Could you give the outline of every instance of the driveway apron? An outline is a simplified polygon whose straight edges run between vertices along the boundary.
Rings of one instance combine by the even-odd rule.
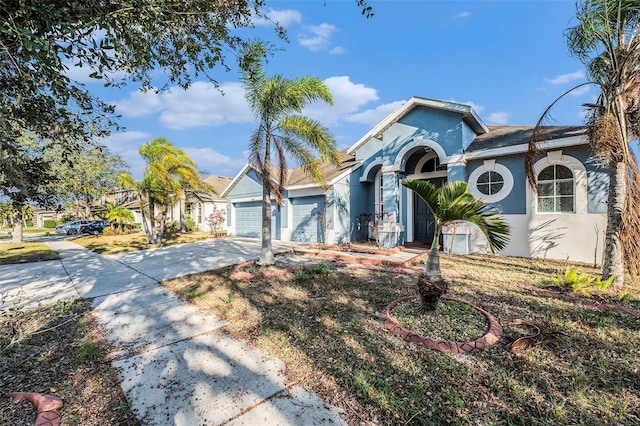
[[[284,363],[221,332],[224,322],[179,299],[159,283],[164,280],[256,259],[260,252],[260,241],[253,239],[227,238],[106,256],[97,255],[70,241],[58,241],[46,243],[61,255],[61,260],[22,265],[0,266],[0,308],[15,306],[30,307],[76,297],[93,298],[93,313],[110,341],[118,350],[113,363],[118,368],[122,388],[138,418],[147,425],[257,425],[344,424],[336,408],[327,405],[315,395],[299,387],[287,387],[283,374]],[[290,244],[274,242],[274,251],[288,251]]]

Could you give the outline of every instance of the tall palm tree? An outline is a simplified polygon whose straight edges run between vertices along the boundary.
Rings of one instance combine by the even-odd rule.
[[[274,263],[271,239],[271,196],[275,196],[277,204],[281,206],[286,179],[286,156],[288,155],[298,162],[312,179],[322,183],[322,176],[314,154],[319,154],[321,162],[329,161],[338,167],[340,163],[335,140],[328,130],[318,122],[302,115],[303,108],[311,102],[322,101],[333,104],[332,96],[326,85],[318,78],[307,76],[290,79],[277,74],[267,78],[262,62],[265,52],[264,45],[256,43],[248,46],[244,53],[241,63],[242,72],[241,80],[245,90],[245,97],[259,124],[259,128],[251,135],[249,161],[260,172],[263,192],[262,205],[262,247],[258,265],[269,265]]]
[[[453,221],[464,220],[477,225],[487,239],[492,252],[503,249],[509,240],[510,228],[497,211],[473,196],[469,191],[467,182],[458,181],[449,182],[438,188],[431,182],[405,179],[401,184],[413,191],[422,198],[434,217],[435,223],[435,234],[424,271],[420,275],[417,283],[423,306],[428,310],[434,310],[438,300],[447,291],[447,282],[442,277],[439,259],[439,238],[443,226]]]
[[[529,150],[526,162],[527,175],[532,187],[537,190],[536,176],[533,167],[538,155],[538,145],[545,140],[543,124],[555,102],[584,84],[595,84],[600,92],[595,103],[585,105],[588,113],[586,124],[593,153],[609,168],[609,190],[607,208],[607,223],[604,258],[602,275],[604,280],[614,274],[614,284],[621,285],[624,281],[625,269],[635,276],[640,275],[640,245],[636,244],[640,236],[640,177],[637,161],[629,144],[640,137],[640,3],[636,0],[583,0],[577,4],[577,25],[568,28],[565,34],[570,52],[586,66],[588,82],[573,88],[560,96],[542,115],[529,142]]]
[[[119,185],[137,190],[143,221],[143,228],[151,244],[160,244],[163,237],[169,209],[178,201],[186,188],[193,189],[206,189],[210,187],[201,180],[195,163],[186,153],[183,149],[175,147],[171,142],[164,138],[156,138],[139,147],[139,152],[147,164],[142,181],[137,181],[126,173],[122,174],[119,180]],[[161,207],[159,228],[156,230],[156,205]]]

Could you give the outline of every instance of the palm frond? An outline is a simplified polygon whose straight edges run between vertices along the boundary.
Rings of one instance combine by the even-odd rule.
[[[509,240],[510,229],[508,224],[503,219],[500,213],[472,195],[469,191],[467,182],[458,181],[448,182],[439,189],[429,182],[410,180],[402,180],[401,184],[417,193],[425,202],[431,211],[437,224],[441,226],[454,221],[462,220],[470,222],[478,226],[488,240],[490,248],[493,252],[504,249]]]
[[[326,127],[323,126],[317,121],[301,115],[291,115],[284,118],[279,122],[278,129],[288,140],[298,140],[308,145],[319,154],[321,160],[325,162],[330,161],[334,166],[339,167],[342,162],[336,148],[336,140]]]
[[[540,154],[540,145],[548,140],[547,133],[544,124],[550,117],[551,112],[554,106],[562,99],[574,91],[584,86],[596,84],[592,82],[586,82],[575,86],[564,92],[549,105],[538,120],[528,141],[528,148],[525,160],[525,170],[528,181],[535,194],[537,191],[537,176],[535,173],[534,166]]]
[[[423,199],[427,206],[434,215],[435,217],[436,212],[440,212],[440,207],[439,203],[438,190],[433,184],[427,181],[422,181],[416,180],[406,179],[401,182],[401,184],[409,189],[413,190],[419,197]]]

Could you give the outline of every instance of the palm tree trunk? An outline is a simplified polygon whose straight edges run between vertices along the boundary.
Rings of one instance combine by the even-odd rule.
[[[624,283],[624,266],[622,244],[620,232],[625,206],[626,198],[627,170],[624,162],[610,162],[609,185],[609,189],[607,209],[607,226],[605,240],[605,248],[602,278],[606,279],[611,276],[616,275],[612,284],[620,286]]]
[[[441,276],[441,271],[439,259],[439,237],[441,230],[441,226],[437,225],[436,226],[435,232],[434,236],[425,268],[423,273],[428,276]]]
[[[263,198],[262,201],[262,244],[260,257],[256,263],[262,266],[275,264],[275,261],[272,248],[271,233],[271,183],[270,156],[271,132],[267,129],[265,141],[265,150],[261,175],[262,179]]]
[[[272,265],[276,262],[273,254],[271,236],[271,201],[270,192],[267,185],[263,184],[262,216],[262,244],[260,257],[257,264],[262,266],[267,265]]]
[[[448,289],[448,282],[442,277],[439,259],[439,237],[441,230],[441,226],[436,225],[435,234],[424,271],[419,275],[417,283],[418,290],[424,311],[432,311],[436,309],[438,302],[442,296]]]

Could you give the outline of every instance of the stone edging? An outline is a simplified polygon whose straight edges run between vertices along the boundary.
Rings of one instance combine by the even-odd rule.
[[[6,398],[12,398],[20,400],[27,400],[33,403],[37,409],[37,415],[34,426],[57,426],[61,423],[62,415],[58,410],[63,407],[63,402],[59,397],[51,395],[46,395],[30,392],[12,392],[1,395]]]
[[[413,295],[400,298],[393,301],[381,311],[380,316],[384,321],[384,328],[401,337],[406,341],[417,344],[429,349],[445,353],[462,354],[476,353],[494,344],[499,341],[503,334],[503,330],[500,324],[486,311],[476,306],[464,301],[447,297],[442,297],[442,299],[464,303],[472,307],[482,314],[488,320],[489,324],[487,333],[483,336],[471,342],[452,342],[436,339],[432,339],[418,334],[399,325],[393,318],[391,314],[391,310],[404,301],[419,299],[420,295]]]

